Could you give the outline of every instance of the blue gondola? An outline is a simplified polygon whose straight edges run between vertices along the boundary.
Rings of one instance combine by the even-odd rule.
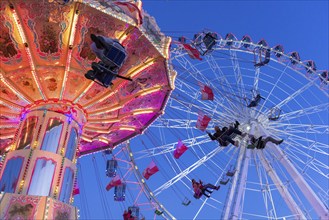
[[[308,74],[309,72],[310,74],[316,71],[317,69],[314,61],[312,60],[310,60],[306,62],[306,66],[305,68]]]
[[[273,48],[274,52],[274,55],[279,58],[281,57],[284,52],[283,46],[281,45],[277,45]]]
[[[106,169],[106,174],[108,177],[112,177],[116,176],[117,168],[118,164],[116,160],[114,159],[110,159],[112,160],[107,160]]]
[[[300,61],[301,60],[298,52],[292,52],[291,55],[290,59],[291,63],[291,64],[295,65],[299,63]]]
[[[231,33],[228,33],[225,38],[226,42],[227,47],[228,46],[232,46],[233,42],[233,41],[237,40],[235,36]]]
[[[329,83],[329,77],[328,79],[329,73],[328,75],[328,70],[326,70],[321,73],[320,81],[326,85]]]
[[[117,186],[115,186],[114,195],[114,200],[117,201],[125,201],[125,197],[126,183],[122,183],[121,185]]]
[[[241,41],[242,41],[242,46],[245,48],[249,48],[251,45],[250,44],[252,41],[250,36],[248,35],[244,35]]]

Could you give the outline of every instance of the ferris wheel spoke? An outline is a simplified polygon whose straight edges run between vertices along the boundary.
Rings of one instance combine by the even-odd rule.
[[[262,104],[259,111],[259,115],[261,113],[264,106],[266,106],[267,103],[273,92],[277,86],[280,81],[282,77],[285,73],[287,69],[289,64],[286,64],[285,68],[280,72],[280,76],[278,77],[276,81],[273,85],[270,91]]]
[[[281,108],[288,103],[293,100],[304,92],[311,87],[315,83],[317,79],[314,79],[310,81],[302,87],[294,92],[294,93],[287,97],[286,98],[276,105],[275,104],[274,108],[282,109]],[[268,115],[269,113],[270,112],[266,112],[265,115]]]
[[[326,135],[329,134],[329,125],[325,125],[309,124],[294,124],[278,123],[273,126],[273,128],[277,129],[281,129],[285,131],[283,132],[295,133],[320,134]]]
[[[329,155],[328,151],[329,147],[329,146],[323,143],[310,139],[296,135],[291,133],[285,132],[281,130],[277,130],[271,129],[273,132],[271,133],[275,133],[275,131],[280,132],[282,132],[282,135],[285,135],[289,137],[286,141],[286,144],[296,147],[301,147],[299,148],[304,149],[312,151],[316,153],[320,153],[324,155]],[[307,143],[306,147],[305,144],[305,143]]]
[[[324,112],[328,110],[329,109],[329,105],[328,103],[324,103],[322,104],[321,104],[298,110],[285,113],[284,112],[281,116],[280,114],[280,122],[284,121],[288,121],[291,120],[305,116],[310,115],[321,112]]]
[[[162,192],[167,189],[172,185],[179,181],[197,168],[202,165],[208,160],[223,150],[223,148],[216,148],[208,154],[204,156],[198,160],[193,164],[184,170],[179,174],[169,180],[156,189],[153,192],[155,196],[159,195]]]
[[[210,83],[209,79],[206,78],[202,72],[193,65],[190,60],[189,60],[184,56],[179,56],[174,59],[185,69],[183,70],[187,71],[197,82],[201,80],[202,82],[206,82],[208,84]],[[183,79],[186,77],[182,77]]]
[[[211,83],[212,87],[215,91],[215,92],[223,97],[228,101],[228,105],[235,111],[239,109],[239,107],[236,103],[240,103],[241,99],[238,97],[234,95],[232,96],[234,101],[232,101],[232,102],[227,99],[229,99],[228,94],[236,94],[235,90],[232,86],[232,85],[228,80],[226,76],[221,69],[218,64],[214,59],[214,57],[210,55],[211,56],[206,56],[206,59],[209,64],[210,67],[214,74],[215,80]],[[220,90],[218,85],[215,84],[220,84],[222,90]]]
[[[193,127],[191,126],[196,124],[196,120],[183,119],[179,118],[175,119],[171,118],[167,119],[168,118],[160,118],[154,122],[150,127],[159,127],[176,129],[183,128],[181,129],[191,128]]]

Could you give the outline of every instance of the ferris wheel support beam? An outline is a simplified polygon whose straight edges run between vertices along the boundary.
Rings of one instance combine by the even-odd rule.
[[[278,161],[283,165],[302,192],[311,205],[314,209],[318,216],[320,220],[328,219],[329,217],[329,211],[328,209],[319,198],[311,188],[302,176],[297,170],[293,164],[290,161],[285,153],[280,149],[273,144],[270,143],[268,144],[271,150],[279,156]]]
[[[274,183],[279,192],[289,208],[296,218],[297,217],[299,219],[303,219],[307,220],[304,214],[295,201],[292,197],[285,185],[282,182],[279,177],[276,173],[273,168],[265,157],[263,151],[258,151],[257,154],[261,162],[267,173],[270,177]]]
[[[231,214],[231,219],[235,220],[240,219],[241,219],[239,215],[241,214],[241,206],[243,195],[245,191],[245,186],[247,181],[247,177],[249,165],[249,162],[251,154],[251,150],[249,149],[247,149],[245,155],[242,167],[242,170],[241,175],[239,179],[239,188],[237,189],[237,193],[235,202],[232,215]],[[247,146],[240,146],[244,148]]]
[[[258,91],[258,84],[259,80],[260,68],[256,68],[255,71],[255,76],[254,83],[253,87],[254,91]]]
[[[232,184],[230,188],[226,202],[224,206],[224,211],[222,215],[221,219],[228,219],[231,212],[231,209],[235,195],[236,188],[238,183],[238,177],[240,176],[243,158],[244,158],[246,148],[241,146],[238,159],[237,161],[236,170],[235,176],[234,174],[232,181]]]

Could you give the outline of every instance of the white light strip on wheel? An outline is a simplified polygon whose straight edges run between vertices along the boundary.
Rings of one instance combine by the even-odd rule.
[[[31,68],[31,72],[37,87],[39,91],[41,96],[42,96],[43,100],[45,100],[45,96],[42,91],[41,88],[40,83],[36,75],[34,62],[33,62],[31,54],[28,46],[24,32],[15,10],[13,9],[11,9],[14,20],[15,23],[17,27],[21,40],[25,47],[25,51],[26,51],[29,63]]]

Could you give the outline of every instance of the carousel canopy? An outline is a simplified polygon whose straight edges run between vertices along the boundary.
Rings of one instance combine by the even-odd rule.
[[[142,10],[140,1],[125,2],[80,0],[76,1],[46,1],[35,0],[7,1],[0,1],[1,26],[0,31],[0,132],[0,150],[4,150],[12,142],[22,115],[27,111],[34,109],[41,104],[62,104],[83,113],[82,134],[79,149],[81,155],[114,147],[122,142],[143,132],[163,111],[170,93],[174,86],[174,77],[175,73],[168,62],[168,55],[170,40],[161,33],[153,18]],[[100,35],[118,40],[125,48],[128,54],[128,58],[120,70],[119,75],[131,78],[132,82],[116,77],[111,88],[105,88],[91,80],[86,79],[84,75],[98,59],[90,47],[91,43],[90,34]]]

